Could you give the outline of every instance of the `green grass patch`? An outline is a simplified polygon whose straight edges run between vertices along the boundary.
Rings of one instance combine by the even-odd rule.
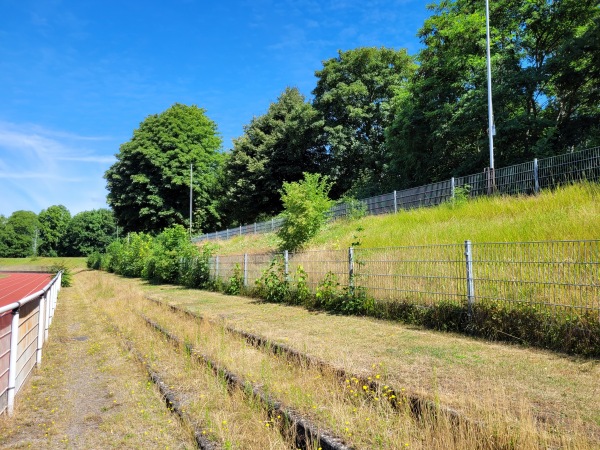
[[[77,269],[84,269],[86,266],[86,259],[82,257],[31,257],[29,258],[0,258],[0,268],[11,270],[25,269],[48,268],[60,264],[72,270]]]
[[[448,203],[435,207],[418,209],[379,216],[369,216],[356,220],[341,220],[329,224],[305,246],[307,250],[326,249],[334,250],[346,248],[357,242],[364,248],[460,243],[468,239],[474,242],[517,242],[555,240],[574,240],[597,239],[600,234],[600,185],[593,183],[581,183],[543,192],[537,196],[505,196],[481,197],[462,203],[454,204]],[[272,234],[242,236],[218,242],[217,254],[255,253],[276,250],[278,245],[276,237]]]

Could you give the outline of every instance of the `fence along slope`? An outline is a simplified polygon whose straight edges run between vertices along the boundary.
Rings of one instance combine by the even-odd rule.
[[[600,146],[580,151],[547,158],[539,159],[495,170],[494,192],[507,195],[538,193],[542,189],[550,189],[560,185],[583,180],[594,181],[600,179]],[[482,172],[426,185],[376,196],[361,200],[368,215],[386,214],[409,209],[438,205],[453,198],[457,188],[466,189],[471,197],[488,195],[488,184],[486,172]],[[192,242],[200,242],[206,240],[228,239],[232,237],[249,234],[265,233],[277,230],[282,224],[282,218],[275,218],[265,222],[256,223],[194,237]],[[346,217],[350,214],[351,206],[343,203],[332,207],[329,213],[330,220]]]
[[[428,306],[444,301],[463,302],[472,306],[474,302],[494,302],[513,307],[526,305],[558,315],[580,314],[590,310],[600,312],[600,240],[555,241],[508,243],[474,243],[415,246],[407,247],[311,251],[285,254],[274,253],[216,256],[210,258],[210,278],[226,282],[237,273],[246,287],[253,287],[276,256],[285,263],[287,276],[292,282],[300,266],[307,277],[306,283],[313,293],[329,274],[333,274],[340,289],[352,287],[379,301],[403,301]]]

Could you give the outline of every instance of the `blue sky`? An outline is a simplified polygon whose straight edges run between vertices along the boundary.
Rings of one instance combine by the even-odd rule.
[[[323,61],[337,56],[337,51],[364,46],[405,48],[414,55],[421,46],[415,34],[430,14],[423,0],[372,1],[366,0],[221,0],[120,1],[2,0],[0,4],[0,214],[7,216],[20,209],[38,212],[52,205],[63,204],[73,213],[107,206],[104,173],[114,161],[120,145],[130,139],[133,131],[148,115],[162,112],[176,102],[202,107],[217,125],[223,139],[223,150],[231,149],[231,139],[240,136],[252,117],[263,114],[287,86],[296,86],[309,99],[317,81],[313,73],[322,67]]]

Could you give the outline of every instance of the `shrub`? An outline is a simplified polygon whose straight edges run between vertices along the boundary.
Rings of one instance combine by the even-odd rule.
[[[54,275],[58,274],[58,272],[62,271],[61,283],[61,287],[70,287],[72,284],[72,275],[69,267],[63,262],[57,262],[49,268],[50,272]]]
[[[362,200],[357,199],[353,197],[344,197],[337,201],[337,204],[345,205],[346,214],[344,219],[350,221],[354,221],[362,218],[367,215],[367,207],[366,203]]]
[[[304,173],[303,181],[283,184],[282,195],[282,201],[284,208],[282,215],[284,220],[282,227],[278,230],[277,235],[281,241],[281,248],[294,251],[300,248],[311,238],[315,235],[326,221],[328,212],[333,202],[327,197],[332,185],[328,181],[328,177],[317,174]]]
[[[256,285],[254,293],[259,296],[259,297],[271,302],[287,302],[290,298],[290,284],[285,271],[285,264],[282,255],[277,255],[271,262],[270,266],[265,270],[260,278],[256,280],[255,285]]]
[[[225,289],[225,293],[231,295],[237,295],[241,294],[244,288],[244,280],[240,264],[236,263],[234,267],[233,275],[231,276]]]
[[[87,268],[95,270],[100,270],[102,267],[102,255],[98,252],[94,252],[87,256],[86,264]]]
[[[300,264],[296,270],[295,278],[296,286],[292,296],[290,296],[290,303],[297,304],[308,304],[311,294],[308,284],[308,274]]]
[[[210,286],[210,259],[214,251],[214,246],[208,245],[204,245],[201,252],[195,256],[184,257],[181,259],[179,273],[179,279],[180,283],[187,287],[194,288],[205,288]]]
[[[165,229],[154,239],[150,255],[146,262],[142,275],[150,281],[158,283],[175,283],[179,282],[180,268],[181,259],[197,256],[198,252],[197,248],[190,243],[188,233],[184,227],[180,225],[176,225]]]

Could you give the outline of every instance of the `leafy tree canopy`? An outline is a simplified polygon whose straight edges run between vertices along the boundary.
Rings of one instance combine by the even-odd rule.
[[[301,180],[304,172],[319,172],[325,170],[326,158],[325,146],[320,142],[322,124],[317,113],[296,88],[287,88],[280,96],[276,102],[271,104],[266,114],[253,118],[249,125],[244,127],[244,134],[234,141],[234,147],[224,166],[225,200],[223,206],[230,223],[251,223],[260,215],[274,215],[280,212],[282,208],[279,192],[284,182],[291,182]]]
[[[564,152],[566,146],[587,145],[597,138],[599,114],[598,87],[600,80],[598,70],[598,8],[596,0],[500,0],[490,3],[491,44],[494,116],[497,134],[495,138],[495,166],[502,166],[542,156]],[[418,56],[419,67],[408,89],[395,98],[396,118],[388,132],[387,147],[396,160],[391,171],[399,187],[407,187],[469,173],[478,172],[489,165],[486,58],[485,3],[468,0],[444,0],[431,7],[433,14],[418,33],[424,46]]]
[[[354,187],[354,195],[368,195],[382,189],[386,182],[381,176],[389,159],[386,152],[384,130],[393,121],[393,111],[391,101],[397,93],[405,88],[408,79],[414,69],[413,60],[404,49],[398,50],[383,48],[359,48],[347,51],[340,51],[338,57],[325,61],[322,69],[316,72],[318,80],[314,93],[314,107],[323,115],[325,138],[333,159],[331,177],[334,184],[334,193],[337,197]]]
[[[38,220],[37,216],[34,212],[21,210],[12,213],[8,218],[0,217],[0,257],[27,257],[35,254],[34,246],[38,224]]]
[[[86,211],[76,214],[70,222],[66,234],[65,243],[64,256],[86,256],[96,252],[104,252],[106,248],[116,237],[116,229],[115,220],[111,211],[107,209],[98,209],[96,210]]]
[[[38,254],[42,256],[47,256],[52,257],[59,256],[64,248],[66,233],[71,219],[71,215],[68,209],[62,205],[55,205],[41,211],[38,217],[40,232],[40,243],[38,247]]]
[[[140,231],[156,233],[174,224],[189,224],[190,163],[194,166],[193,195],[193,224],[195,229],[208,228],[218,220],[215,195],[211,195],[216,188],[218,173],[222,157],[217,151],[221,146],[221,139],[218,134],[216,124],[207,117],[204,110],[195,106],[176,104],[160,114],[147,117],[134,132],[132,139],[121,145],[116,161],[105,174],[108,192],[108,203],[113,209],[117,223],[127,231]]]

